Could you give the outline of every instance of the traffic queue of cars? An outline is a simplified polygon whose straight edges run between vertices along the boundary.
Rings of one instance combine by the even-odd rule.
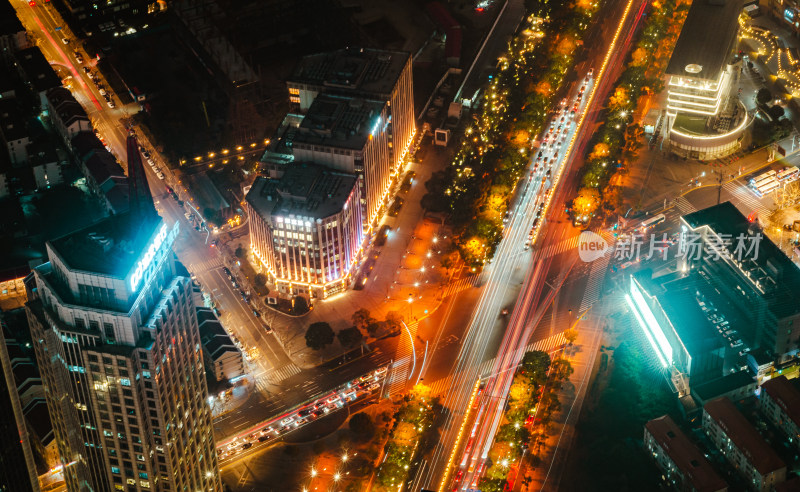
[[[554,169],[557,175],[557,169],[563,158],[571,133],[574,129],[574,123],[592,74],[588,74],[578,93],[574,98],[571,105],[566,98],[561,101],[537,150],[527,185],[541,186],[537,199],[538,203],[535,210],[535,217],[524,246],[525,250],[529,249],[532,243],[543,213],[546,199],[551,192]]]
[[[287,413],[248,431],[217,447],[218,456],[220,461],[231,459],[257,444],[274,440],[317,419],[335,411],[349,404],[370,396],[379,390],[389,368],[385,366],[366,374],[345,384],[335,391],[294,409]]]

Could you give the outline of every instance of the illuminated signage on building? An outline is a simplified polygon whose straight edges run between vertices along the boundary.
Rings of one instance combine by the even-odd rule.
[[[784,12],[784,16],[786,20],[790,22],[790,23],[794,21],[795,15],[794,11],[791,9],[785,9]]]
[[[179,222],[176,222],[171,231],[168,231],[166,224],[162,224],[160,229],[136,264],[135,268],[130,279],[130,286],[132,291],[136,291],[140,284],[147,274],[149,269],[155,262],[154,260],[163,256],[164,252],[170,248],[176,237],[179,229]]]

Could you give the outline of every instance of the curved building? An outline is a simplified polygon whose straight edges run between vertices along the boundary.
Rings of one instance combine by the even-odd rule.
[[[305,295],[316,298],[324,298],[346,289],[360,252],[363,236],[361,198],[357,176],[331,170],[314,164],[292,163],[280,179],[257,178],[244,200],[250,223],[251,251],[266,269],[281,293]]]
[[[666,123],[663,127],[672,152],[684,157],[705,160],[719,158],[737,151],[750,122],[746,109],[739,99],[738,94],[741,60],[735,55],[738,27],[738,16],[742,9],[742,0],[700,0],[692,4],[666,71],[666,88],[667,92]]]

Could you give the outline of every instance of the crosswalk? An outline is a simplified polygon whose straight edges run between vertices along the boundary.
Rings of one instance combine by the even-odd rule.
[[[269,371],[267,375],[269,379],[273,384],[277,384],[284,380],[301,372],[301,368],[294,364],[293,362],[282,367]]]
[[[525,347],[525,352],[537,350],[550,353],[558,349],[567,342],[562,331],[549,337],[542,339],[530,344]],[[449,389],[451,382],[451,377],[449,376],[430,383],[431,390],[433,395],[438,395],[442,394]],[[478,373],[481,378],[489,377],[493,366],[496,359],[492,358],[484,362],[480,367]]]
[[[455,281],[450,283],[445,290],[444,297],[448,297],[459,293],[470,288],[471,287],[475,286],[479,278],[479,274],[473,274],[466,277],[461,278]]]
[[[407,382],[410,368],[411,356],[407,355],[394,362],[391,368],[388,385],[388,397],[402,392]]]
[[[769,208],[762,204],[746,187],[734,181],[723,184],[723,189],[730,194],[737,200],[750,210],[745,212],[745,215],[749,215],[750,212],[754,210],[758,212],[759,216],[765,217],[769,216],[770,212]]]
[[[577,251],[578,246],[579,236],[573,236],[573,237],[566,239],[554,244],[551,244],[544,248],[543,254],[543,258],[546,258],[557,255],[569,250]]]
[[[696,207],[694,207],[685,197],[681,196],[676,199],[676,206],[682,214],[688,214],[697,211]]]
[[[195,273],[200,273],[223,267],[222,257],[217,255],[217,257],[206,261],[201,263],[195,263],[189,264],[189,270]]]
[[[601,289],[602,289],[611,255],[606,255],[592,262],[590,273],[587,284],[579,310],[582,313],[591,307],[593,303],[599,299]]]

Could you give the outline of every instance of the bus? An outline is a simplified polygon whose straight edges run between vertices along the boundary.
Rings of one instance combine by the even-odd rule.
[[[768,180],[760,182],[757,186],[753,187],[754,192],[758,197],[762,197],[774,190],[780,187],[778,180],[773,177]]]
[[[789,166],[778,172],[776,176],[779,181],[783,181],[790,182],[797,180],[800,175],[800,169],[793,166]]]
[[[665,221],[665,214],[659,214],[652,217],[642,222],[640,226],[641,231],[644,232],[648,229],[652,227]]]
[[[774,178],[777,174],[775,170],[771,170],[757,176],[757,177],[751,179],[750,183],[756,187],[763,181],[765,181],[771,178]]]

